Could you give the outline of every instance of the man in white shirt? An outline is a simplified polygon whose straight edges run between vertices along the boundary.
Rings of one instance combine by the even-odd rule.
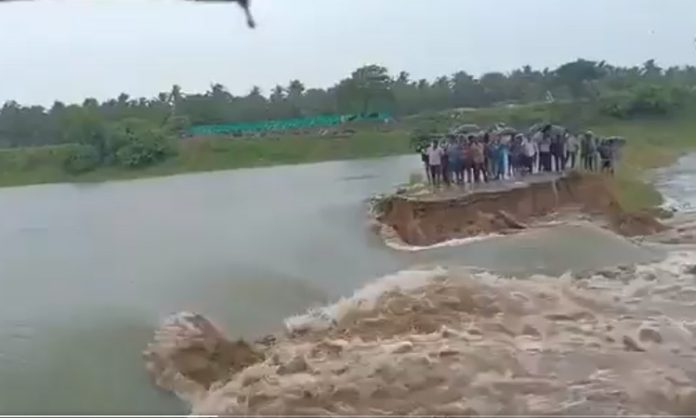
[[[543,139],[544,135],[542,131],[537,131],[529,140],[535,148],[535,152],[533,158],[533,167],[537,167],[537,171],[542,172],[541,166],[539,149],[539,145]]]
[[[576,168],[577,156],[579,150],[580,144],[576,136],[570,133],[566,133],[567,137],[566,138],[566,159],[569,163],[568,166],[571,170]]]
[[[442,171],[441,173],[442,154],[443,156],[442,148],[439,146],[437,141],[433,141],[427,152],[428,156],[429,167],[433,184],[433,185],[438,186],[440,182]]]
[[[525,136],[522,139],[522,149],[524,160],[524,165],[529,174],[533,174],[533,169],[535,157],[537,152],[536,144]]]

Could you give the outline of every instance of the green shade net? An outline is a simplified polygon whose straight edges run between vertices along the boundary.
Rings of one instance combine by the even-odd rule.
[[[389,119],[389,115],[384,113],[372,113],[363,115],[325,115],[303,118],[263,121],[247,123],[222,124],[218,125],[205,125],[195,126],[190,129],[189,133],[194,136],[241,134],[255,134],[308,129],[315,128],[326,128],[352,122],[369,121],[385,121]]]

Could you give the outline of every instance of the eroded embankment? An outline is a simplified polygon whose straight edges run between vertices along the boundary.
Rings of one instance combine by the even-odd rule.
[[[554,415],[696,414],[696,351],[693,343],[696,330],[694,265],[696,253],[674,253],[663,262],[641,266],[625,266],[577,277],[534,277],[523,281],[488,274],[440,270],[403,272],[389,283],[403,283],[403,289],[394,288],[375,298],[346,298],[320,315],[309,315],[289,321],[291,333],[265,347],[229,342],[203,318],[192,314],[179,315],[164,325],[147,351],[147,366],[159,384],[189,401],[195,414],[312,414],[419,414]],[[217,381],[211,384],[208,373],[196,372],[213,368]]]
[[[421,193],[400,193],[380,198],[375,204],[375,216],[383,236],[399,240],[410,246],[428,246],[452,240],[498,233],[509,233],[526,228],[531,223],[553,213],[572,213],[579,212],[602,219],[613,230],[625,236],[649,235],[666,229],[649,213],[629,214],[624,212],[615,197],[613,180],[601,175],[572,173],[561,177],[533,176],[522,182],[504,183],[470,190],[457,187],[442,191]]]

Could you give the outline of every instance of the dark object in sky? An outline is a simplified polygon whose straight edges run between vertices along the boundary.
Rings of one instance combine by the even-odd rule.
[[[241,7],[242,7],[246,15],[247,23],[250,28],[255,28],[256,25],[253,17],[250,11],[250,6],[251,0],[190,0],[188,1],[209,2],[233,2],[237,3]],[[18,0],[0,0],[0,3],[5,2],[14,1]]]
[[[250,6],[251,0],[194,0],[192,1],[205,2],[235,2],[241,7],[242,7],[246,15],[247,23],[250,28],[255,28],[256,25],[253,17],[250,11]]]

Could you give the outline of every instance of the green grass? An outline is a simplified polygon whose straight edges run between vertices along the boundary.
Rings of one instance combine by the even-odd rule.
[[[342,137],[310,135],[293,135],[248,139],[225,137],[213,137],[181,140],[178,145],[178,155],[158,165],[143,169],[129,169],[117,167],[102,167],[92,172],[81,175],[70,175],[63,170],[63,163],[70,146],[57,146],[0,150],[0,186],[61,182],[97,182],[109,180],[171,175],[181,173],[305,163],[362,158],[374,158],[411,153],[410,138],[412,130],[425,127],[442,130],[454,124],[474,123],[484,126],[501,121],[521,128],[540,121],[552,121],[576,129],[591,129],[599,135],[620,135],[628,140],[616,178],[620,202],[630,212],[659,204],[662,198],[646,180],[645,175],[649,169],[669,164],[688,150],[696,148],[696,118],[692,118],[690,109],[669,119],[653,120],[620,121],[599,117],[591,106],[580,103],[564,103],[555,105],[539,104],[460,111],[453,117],[453,111],[428,113],[409,117],[394,125],[362,125],[354,135]]]
[[[94,171],[78,175],[72,175],[65,172],[63,164],[70,146],[51,146],[0,150],[0,186],[9,186],[61,182],[91,182],[171,175],[182,173],[257,167],[286,164],[299,164],[335,160],[344,160],[362,158],[376,158],[409,153],[409,133],[399,130],[384,131],[375,129],[368,129],[345,137],[295,135],[249,139],[225,137],[212,137],[181,140],[178,145],[178,155],[158,165],[142,169],[129,169],[115,166],[101,167]]]
[[[367,130],[346,137],[297,136],[257,139],[240,139],[218,138],[187,140],[182,143],[181,151],[174,164],[188,171],[194,171],[275,165],[280,164],[297,164],[333,160],[364,158],[374,158],[402,154],[410,152],[409,145],[410,138],[407,132],[397,130],[388,132],[373,130]]]
[[[659,205],[663,201],[660,193],[650,184],[648,176],[649,170],[668,165],[673,163],[681,156],[696,149],[696,120],[685,115],[668,121],[636,121],[617,123],[606,123],[593,127],[593,131],[607,135],[617,135],[624,136],[628,142],[622,154],[616,177],[617,196],[621,205],[625,210],[633,212]]]

